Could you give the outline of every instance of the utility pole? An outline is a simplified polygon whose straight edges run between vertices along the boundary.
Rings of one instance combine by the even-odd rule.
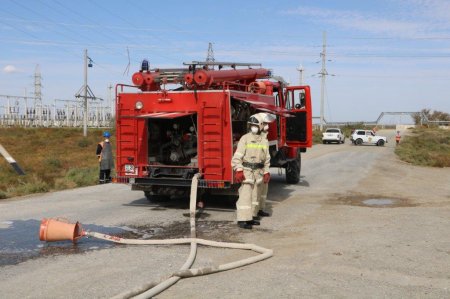
[[[111,83],[108,87],[109,91],[108,95],[110,108],[111,118],[114,116],[115,106],[115,101],[113,101],[112,96],[112,92],[113,86]]]
[[[87,49],[85,49],[84,54],[84,89],[84,106],[83,129],[83,136],[86,137],[87,137],[87,130],[88,112],[88,101],[87,97],[88,95],[88,91],[87,76],[88,60]]]
[[[95,97],[95,96],[89,87],[87,81],[88,83],[88,77],[87,79],[88,73],[88,67],[93,67],[93,61],[88,55],[87,49],[85,49],[84,52],[84,84],[75,95],[76,98],[83,98],[83,109],[84,113],[83,118],[83,134],[85,138],[87,135],[87,128],[89,108],[88,105],[88,99],[94,100],[98,99],[102,100],[102,99]],[[75,118],[77,118],[77,110],[75,111],[76,113]],[[77,124],[77,119],[75,122],[75,127]]]
[[[299,68],[297,68],[297,71],[299,71],[299,85],[302,86],[303,86],[303,75],[304,69],[302,65],[301,64]]]
[[[24,90],[25,104],[25,116],[26,124],[25,126],[29,125],[27,124],[28,118],[28,108],[27,93],[27,89],[25,86]]]
[[[323,49],[321,55],[320,53],[322,60],[322,68],[320,73],[321,77],[321,94],[320,113],[320,131],[323,131],[324,119],[324,102],[325,82],[325,78],[328,74],[326,70],[326,31],[324,31],[323,34]]]

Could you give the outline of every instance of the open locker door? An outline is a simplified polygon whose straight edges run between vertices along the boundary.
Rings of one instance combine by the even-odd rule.
[[[291,147],[296,147],[301,149],[301,151],[306,151],[306,148],[312,146],[312,118],[311,101],[310,86],[291,86],[286,88],[286,98],[285,107],[293,117],[286,117],[286,144]]]

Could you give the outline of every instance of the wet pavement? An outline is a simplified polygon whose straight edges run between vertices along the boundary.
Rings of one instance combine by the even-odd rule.
[[[62,241],[45,243],[39,240],[39,231],[41,220],[29,219],[31,220],[13,220],[0,222],[0,267],[8,265],[14,265],[32,259],[49,256],[78,254],[90,251],[111,248],[118,246],[127,246],[93,238],[82,238],[75,244],[70,241]],[[82,228],[87,231],[92,231],[117,236],[122,238],[137,239],[163,239],[188,237],[190,234],[190,228],[189,221],[175,222],[165,226],[149,226],[151,225],[137,226],[108,227],[89,224],[82,224]],[[197,237],[202,238],[213,239],[219,241],[235,242],[239,241],[236,237],[239,233],[238,229],[234,222],[230,221],[211,221],[201,220],[209,217],[209,213],[203,213],[197,216]]]
[[[410,201],[412,200],[404,198],[393,198],[395,197],[386,198],[382,196],[372,195],[363,195],[365,196],[357,195],[352,195],[350,196],[343,196],[327,201],[332,204],[346,205],[365,207],[378,208],[387,208],[410,207],[415,207],[419,205]]]
[[[65,254],[75,254],[82,253],[87,251],[113,247],[116,244],[96,239],[82,239],[75,244],[69,241],[64,241],[47,243],[39,240],[39,229],[41,221],[39,220],[29,219],[31,220],[16,220],[0,222],[0,266],[11,265],[17,264],[33,258]],[[93,231],[101,232],[106,234],[119,235],[128,233],[127,228],[105,227],[94,225],[82,225],[83,229]]]
[[[362,201],[363,204],[369,206],[382,206],[393,205],[396,201],[393,199],[367,199]]]

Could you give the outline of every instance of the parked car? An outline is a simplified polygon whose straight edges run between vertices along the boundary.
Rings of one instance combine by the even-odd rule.
[[[379,146],[384,146],[385,143],[387,143],[387,138],[383,136],[376,135],[373,130],[366,130],[356,129],[358,130],[354,130],[351,136],[352,143],[356,145],[367,144],[373,144]]]
[[[323,133],[322,134],[322,138],[323,144],[334,142],[340,143],[344,143],[345,141],[345,137],[341,130],[338,128],[329,128]]]

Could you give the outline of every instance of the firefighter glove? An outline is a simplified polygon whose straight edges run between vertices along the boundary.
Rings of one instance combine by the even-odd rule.
[[[235,181],[238,183],[240,183],[245,180],[245,178],[244,174],[242,170],[238,171],[236,171],[235,176]]]
[[[263,177],[263,181],[265,184],[269,183],[270,179],[270,173],[265,173]]]

